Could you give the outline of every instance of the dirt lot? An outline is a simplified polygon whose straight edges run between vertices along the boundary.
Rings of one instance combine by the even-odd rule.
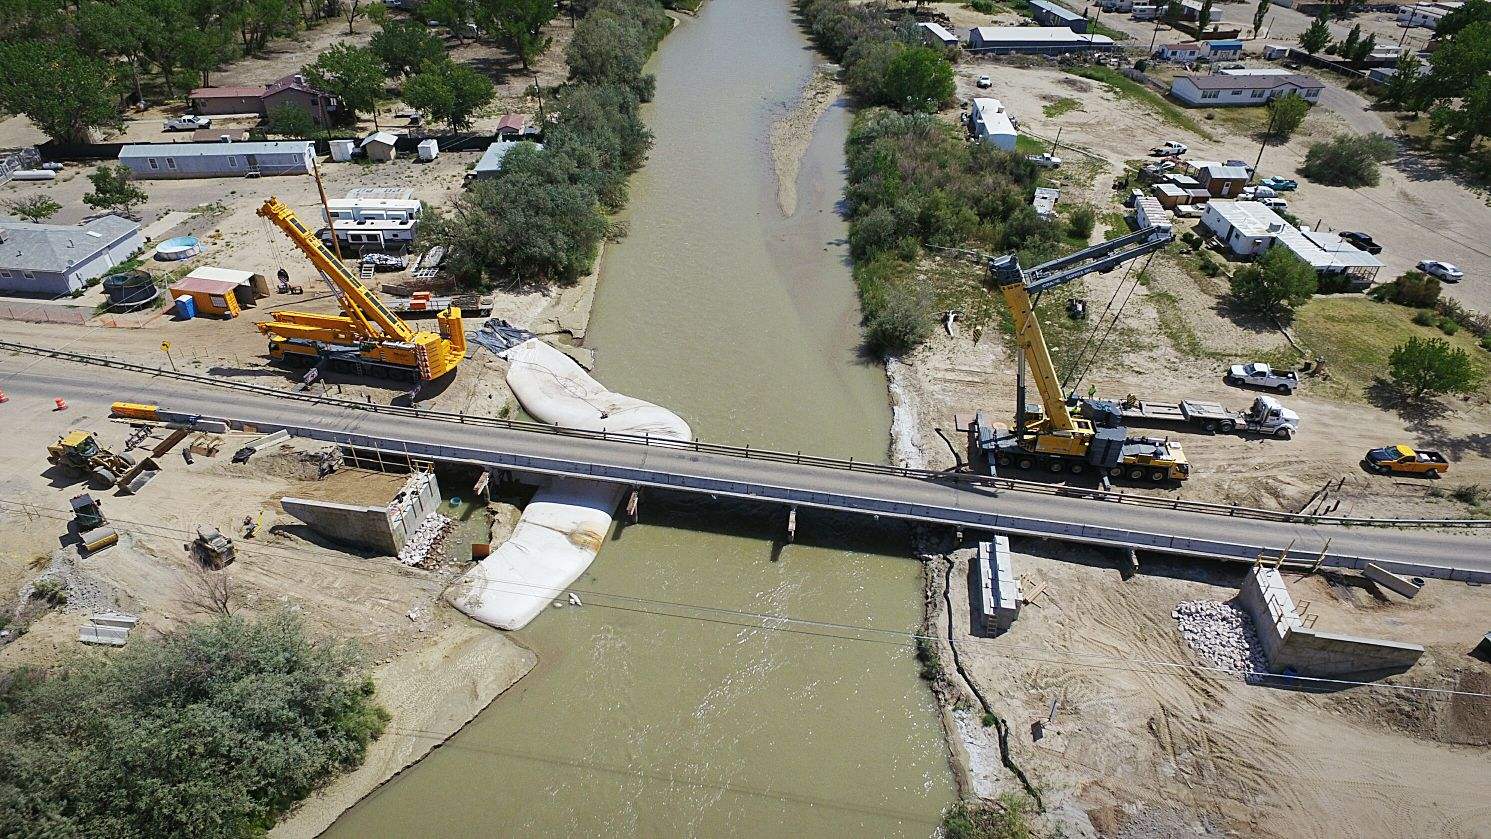
[[[1484,392],[1468,402],[1451,401],[1434,417],[1404,416],[1368,405],[1360,381],[1343,368],[1333,379],[1309,379],[1298,395],[1283,400],[1302,415],[1302,432],[1292,441],[1157,431],[1145,432],[1181,440],[1193,465],[1193,478],[1172,495],[1297,510],[1328,481],[1346,480],[1328,495],[1325,506],[1352,515],[1461,516],[1482,514],[1423,481],[1393,480],[1365,475],[1358,463],[1367,448],[1397,440],[1454,450],[1454,472],[1444,485],[1491,482],[1491,451],[1483,431],[1491,419]],[[1090,344],[1090,327],[1130,275],[1124,271],[1090,276],[1057,293],[1043,321],[1059,367],[1064,368],[1086,345],[1094,361],[1078,390],[1109,397],[1197,398],[1243,409],[1256,395],[1221,383],[1226,364],[1255,359],[1293,362],[1300,355],[1275,325],[1231,314],[1225,304],[1226,279],[1203,276],[1193,256],[1178,248],[1148,264],[1148,282],[1133,288],[1117,327]],[[1115,234],[1125,229],[1114,215],[1123,211],[1110,184],[1123,165],[1168,137],[1183,137],[1196,157],[1252,159],[1258,147],[1225,131],[1241,117],[1227,114],[1205,124],[1216,139],[1192,136],[1138,103],[1115,96],[1105,86],[1042,66],[1022,67],[968,60],[958,66],[960,99],[974,96],[976,76],[988,72],[996,81],[988,94],[1002,98],[1020,120],[1021,132],[1050,139],[1061,129],[1062,155],[1070,161],[1056,176],[1066,182],[1059,207],[1092,203]],[[928,344],[891,367],[900,460],[942,468],[954,465],[954,456],[935,430],[953,431],[952,414],[990,408],[1004,422],[1014,400],[1014,362],[998,321],[1002,304],[981,285],[978,267],[928,259],[921,268],[949,306],[965,310],[956,338],[940,331]],[[1356,226],[1376,205],[1307,183],[1297,193],[1302,215],[1320,213],[1328,224]],[[1285,171],[1276,161],[1298,159],[1305,143],[1338,130],[1341,117],[1317,107],[1290,144],[1265,151],[1264,171]],[[1062,292],[1088,300],[1090,322],[1068,321],[1059,305]],[[1311,305],[1323,311],[1364,304],[1323,300]],[[1456,206],[1473,215],[1487,209],[1462,197]],[[1310,348],[1329,360],[1336,347],[1316,346]],[[1434,187],[1414,181],[1414,190]],[[1093,238],[1105,235],[1102,222]]]
[[[1403,691],[1386,684],[1484,693],[1491,684],[1491,665],[1467,654],[1491,618],[1491,603],[1479,589],[1434,582],[1414,602],[1379,594],[1357,584],[1285,575],[1296,601],[1309,600],[1321,626],[1423,644],[1427,653],[1412,670],[1378,685],[1317,692],[1249,685],[1236,678],[1188,670],[1206,663],[1183,640],[1169,614],[1182,600],[1231,600],[1242,571],[1146,558],[1144,573],[1122,581],[1111,557],[1089,549],[1016,541],[1014,563],[1028,593],[1037,583],[1046,586],[1035,605],[1026,605],[1012,629],[996,638],[973,634],[967,602],[967,549],[950,575],[954,639],[965,670],[1009,727],[1009,756],[1041,791],[1047,810],[1042,827],[1069,836],[1164,837],[1183,836],[1402,836],[1484,837],[1491,828],[1491,811],[1482,794],[1488,775],[1488,699]],[[1001,764],[994,729],[981,726],[977,705],[956,675],[950,676],[969,710],[955,712],[976,791],[987,796],[1021,788]],[[1055,701],[1055,715],[1040,741],[1033,740],[1032,723],[1047,718]],[[939,559],[935,577],[939,607],[946,563]],[[934,623],[946,639],[945,608]],[[941,641],[943,662],[951,653]]]

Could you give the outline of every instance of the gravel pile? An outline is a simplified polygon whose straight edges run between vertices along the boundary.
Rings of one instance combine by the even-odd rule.
[[[455,527],[455,521],[439,513],[431,513],[425,517],[416,531],[410,535],[398,555],[399,561],[406,565],[432,569],[444,559],[444,542],[446,537]]]
[[[1250,616],[1242,610],[1229,604],[1216,601],[1187,601],[1179,604],[1172,613],[1186,642],[1212,666],[1228,670],[1261,673],[1267,672],[1267,664],[1259,638]],[[1257,677],[1248,677],[1253,682]]]

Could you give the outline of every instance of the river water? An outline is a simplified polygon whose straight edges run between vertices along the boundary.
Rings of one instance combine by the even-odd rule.
[[[919,571],[901,530],[803,515],[796,545],[773,545],[783,526],[782,512],[645,495],[642,523],[620,530],[577,586],[585,606],[548,610],[516,637],[539,653],[540,665],[448,743],[345,815],[329,836],[575,835],[674,836],[927,836],[953,792],[936,710],[904,639],[807,625],[764,622],[735,613],[762,613],[909,632],[920,618]],[[850,115],[837,105],[824,115],[801,167],[798,209],[790,219],[780,213],[767,141],[772,123],[795,100],[818,60],[795,27],[786,0],[713,0],[666,38],[651,66],[659,84],[646,116],[657,140],[648,164],[633,180],[629,236],[608,249],[587,344],[598,352],[597,377],[616,390],[663,404],[685,417],[702,439],[885,460],[889,420],[883,371],[856,357],[857,310],[836,203],[843,189],[842,150]]]

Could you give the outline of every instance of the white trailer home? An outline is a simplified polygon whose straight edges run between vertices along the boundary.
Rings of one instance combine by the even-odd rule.
[[[969,132],[975,138],[990,143],[1003,150],[1013,152],[1016,146],[1017,132],[1012,121],[999,100],[991,98],[981,97],[973,99],[968,119]]]
[[[276,141],[271,142],[170,143],[126,145],[119,151],[118,160],[140,179],[171,179],[274,176],[310,174],[314,157],[314,144],[309,141]]]

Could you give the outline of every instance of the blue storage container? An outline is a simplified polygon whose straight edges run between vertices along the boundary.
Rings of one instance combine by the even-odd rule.
[[[182,320],[192,319],[196,314],[196,307],[194,299],[188,295],[184,295],[176,298],[175,303],[175,307],[178,318]]]

